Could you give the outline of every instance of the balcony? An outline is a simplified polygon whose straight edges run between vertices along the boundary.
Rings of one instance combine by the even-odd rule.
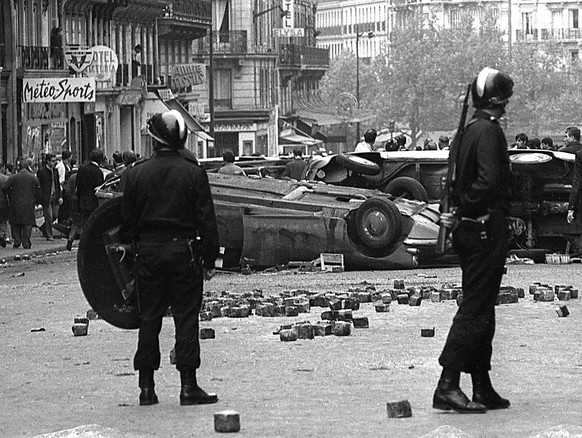
[[[305,69],[316,69],[327,70],[329,67],[329,49],[305,46],[294,44],[281,44],[280,49],[279,59],[281,67],[299,67]]]
[[[230,30],[232,31],[216,32],[212,32],[213,50],[214,55],[239,55],[248,53],[248,47],[247,30]],[[198,39],[197,53],[200,55],[207,55],[209,52],[209,44],[208,37]]]
[[[522,30],[516,30],[516,41],[527,41],[550,40],[580,40],[582,37],[581,28],[565,28],[549,29],[543,28],[545,29],[533,29],[526,33]]]
[[[65,69],[64,56],[62,51],[58,52],[53,52],[51,57],[51,50],[49,47],[41,46],[19,46],[18,50],[20,62],[19,66],[26,70],[61,70]]]

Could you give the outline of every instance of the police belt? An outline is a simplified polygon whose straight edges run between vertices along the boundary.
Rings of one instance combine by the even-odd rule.
[[[177,242],[175,241],[183,240],[187,241],[195,238],[196,232],[191,230],[169,231],[165,231],[158,230],[154,231],[143,231],[139,232],[137,241],[166,241],[164,242],[172,241]]]
[[[464,222],[472,223],[477,224],[485,224],[489,219],[490,217],[490,213],[483,215],[476,218],[465,217],[461,217],[461,221]]]

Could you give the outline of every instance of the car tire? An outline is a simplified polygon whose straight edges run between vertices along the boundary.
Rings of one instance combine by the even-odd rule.
[[[402,220],[400,212],[397,206],[390,200],[378,197],[368,199],[362,203],[356,212],[355,219],[355,230],[361,244],[374,250],[388,248],[395,244],[402,232]]]
[[[385,187],[383,191],[397,197],[402,197],[408,199],[416,200],[428,203],[429,200],[427,191],[420,182],[410,177],[397,177],[388,183]]]
[[[80,238],[77,257],[77,270],[82,290],[89,304],[96,313],[103,319],[114,326],[125,329],[137,329],[140,325],[140,318],[134,303],[127,303],[123,297],[107,255],[102,234],[122,224],[121,213],[121,196],[109,200],[98,207],[87,220]],[[124,262],[129,270],[133,267],[133,256],[126,254]],[[132,299],[136,298],[134,293]]]
[[[347,169],[359,174],[366,175],[376,175],[380,173],[381,169],[380,165],[372,161],[357,155],[339,154],[336,158],[338,164]]]

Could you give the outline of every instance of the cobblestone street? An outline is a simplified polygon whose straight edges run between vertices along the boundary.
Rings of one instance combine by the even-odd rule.
[[[201,386],[218,394],[220,399],[217,405],[181,407],[178,398],[180,386],[178,373],[168,360],[173,343],[173,323],[165,318],[161,337],[162,365],[156,376],[156,389],[161,403],[151,407],[139,407],[137,377],[131,365],[138,332],[118,329],[101,320],[91,321],[87,337],[74,337],[71,330],[74,318],[84,316],[89,308],[78,283],[74,251],[23,261],[8,262],[0,267],[0,321],[3,333],[0,428],[2,437],[70,436],[131,437],[206,437],[214,434],[213,413],[231,408],[241,414],[241,436],[258,437],[483,437],[551,437],[550,430],[570,431],[565,436],[582,436],[580,317],[582,310],[581,299],[564,302],[572,314],[564,319],[557,316],[558,302],[536,302],[528,292],[528,285],[536,281],[581,287],[580,265],[510,265],[504,284],[526,289],[526,296],[516,304],[498,305],[492,379],[499,392],[511,400],[512,408],[479,415],[462,415],[432,410],[431,399],[440,371],[437,360],[457,305],[454,299],[438,303],[425,300],[418,308],[392,302],[389,313],[376,313],[372,303],[365,303],[353,314],[369,317],[370,329],[353,329],[350,337],[329,336],[283,343],[273,333],[280,325],[305,320],[316,322],[325,308],[314,307],[296,317],[215,318],[200,325],[216,330],[216,339],[202,340],[202,366],[199,373]],[[247,275],[221,273],[206,285],[206,290],[240,292],[261,289],[265,295],[297,289],[344,292],[367,281],[379,290],[392,287],[395,279],[404,280],[406,286],[435,286],[460,280],[459,268],[427,270],[326,273],[298,273],[290,271]],[[388,419],[385,403],[407,399],[412,406],[412,418]],[[420,337],[420,329],[435,327],[435,337]],[[461,386],[470,396],[470,378],[462,377]],[[64,431],[82,426],[76,433]]]

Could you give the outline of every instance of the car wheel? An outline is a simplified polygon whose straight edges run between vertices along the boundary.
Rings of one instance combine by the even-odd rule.
[[[408,199],[416,200],[428,203],[428,195],[426,190],[420,182],[410,177],[398,177],[388,183],[383,191],[391,194],[396,197],[402,197]]]
[[[381,169],[380,165],[372,161],[362,157],[356,155],[338,154],[336,158],[338,164],[347,169],[359,174],[366,175],[375,175],[379,174]]]
[[[402,220],[400,212],[398,208],[394,203],[387,199],[381,198],[370,198],[363,202],[356,212],[355,221],[356,232],[362,245],[374,249],[383,249],[391,246],[399,239],[402,229]]]
[[[118,272],[114,272],[105,248],[104,235],[122,224],[121,213],[121,196],[107,201],[95,210],[86,222],[79,242],[77,258],[77,269],[82,290],[89,304],[96,313],[103,319],[114,326],[125,329],[139,329],[140,319],[134,302],[126,302],[122,295],[121,289],[115,277]],[[124,266],[129,272],[133,265],[133,255],[127,253],[123,258]],[[136,298],[134,293],[132,299]]]

